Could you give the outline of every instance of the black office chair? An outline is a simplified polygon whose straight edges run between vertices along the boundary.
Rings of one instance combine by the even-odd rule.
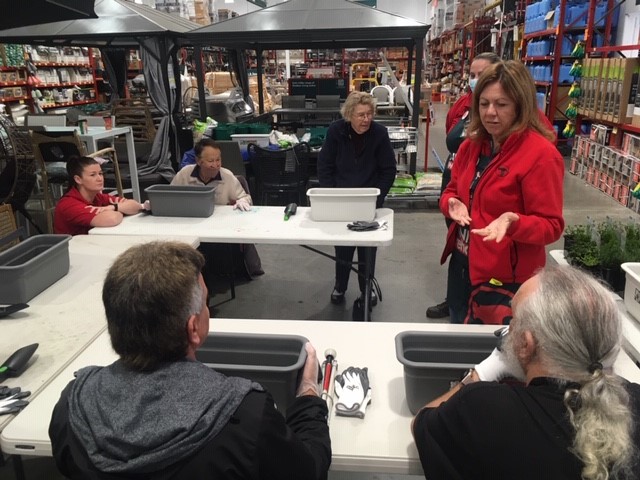
[[[255,177],[257,190],[255,198],[261,200],[260,204],[267,205],[274,196],[280,202],[276,205],[285,205],[295,200],[300,205],[306,205],[306,189],[308,178],[308,161],[310,149],[308,143],[304,142],[288,149],[278,150],[265,149],[255,144],[249,144],[248,149],[250,160]]]
[[[245,164],[241,153],[239,144],[237,141],[221,140],[216,140],[216,143],[220,146],[222,161],[222,166],[232,171],[236,175],[246,176]]]
[[[283,113],[278,116],[277,128],[285,130],[291,130],[295,132],[298,128],[302,128],[304,125],[304,121],[306,117],[306,113]],[[306,99],[305,95],[288,95],[282,97],[282,108],[291,108],[304,109],[306,106]]]

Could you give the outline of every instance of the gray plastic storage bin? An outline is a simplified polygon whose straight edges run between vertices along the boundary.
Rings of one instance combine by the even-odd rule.
[[[406,398],[410,410],[414,415],[427,403],[449,390],[451,382],[460,380],[465,371],[477,364],[486,358],[497,345],[498,339],[493,333],[463,333],[406,331],[398,334],[395,339],[396,343],[396,354],[398,361],[404,365],[404,378]]]
[[[151,204],[151,211],[153,215],[158,216],[185,217],[208,217],[212,215],[214,208],[215,186],[195,186],[159,185],[153,185],[146,188],[145,191]]]
[[[302,336],[286,335],[271,335],[240,333],[214,333],[209,335],[203,344],[196,352],[196,358],[203,363],[228,376],[236,376],[250,379],[260,384],[271,393],[280,411],[284,413],[295,397],[297,387],[306,359],[306,351],[304,347],[308,340]]]
[[[68,243],[71,238],[71,235],[38,235],[29,238],[5,251],[0,254],[0,304],[26,303],[68,273],[70,264]]]

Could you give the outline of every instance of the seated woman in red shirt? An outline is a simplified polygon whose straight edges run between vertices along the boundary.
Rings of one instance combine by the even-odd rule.
[[[104,185],[104,178],[100,165],[95,159],[88,157],[71,157],[66,166],[69,179],[69,189],[56,205],[54,216],[54,231],[58,234],[68,234],[72,235],[87,234],[90,228],[115,226],[122,222],[123,216],[137,213],[145,207],[136,201],[102,193]]]

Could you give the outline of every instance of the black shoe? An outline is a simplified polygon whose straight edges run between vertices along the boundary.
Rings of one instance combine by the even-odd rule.
[[[345,299],[345,292],[341,292],[338,290],[334,288],[334,289],[331,295],[331,303],[337,305],[343,303]]]
[[[364,321],[364,307],[360,297],[359,297],[354,301],[352,315],[352,320],[355,321]]]
[[[429,307],[426,311],[426,316],[429,318],[442,318],[447,317],[450,315],[448,303],[446,299],[445,301],[437,305]]]
[[[372,307],[375,307],[378,303],[378,297],[375,291],[372,288],[370,298],[370,303]],[[364,292],[361,292],[360,299],[363,300],[364,298]]]

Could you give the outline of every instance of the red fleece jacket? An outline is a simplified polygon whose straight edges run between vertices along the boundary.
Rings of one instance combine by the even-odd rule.
[[[519,220],[511,225],[504,239],[499,244],[494,241],[484,242],[481,236],[470,234],[469,257],[470,278],[473,286],[494,278],[505,283],[515,282],[522,283],[532,276],[537,269],[545,265],[546,255],[544,246],[555,241],[561,236],[564,226],[562,213],[564,164],[562,157],[553,144],[532,129],[509,136],[478,182],[470,211],[471,229],[484,228],[503,213],[510,211],[518,214]],[[469,208],[470,186],[475,173],[476,163],[481,151],[489,153],[489,142],[480,143],[466,139],[461,146],[453,167],[451,180],[440,200],[440,210],[448,217],[448,200],[453,197],[458,198]],[[454,248],[457,224],[453,223],[449,229],[446,246],[441,259],[442,264]]]

